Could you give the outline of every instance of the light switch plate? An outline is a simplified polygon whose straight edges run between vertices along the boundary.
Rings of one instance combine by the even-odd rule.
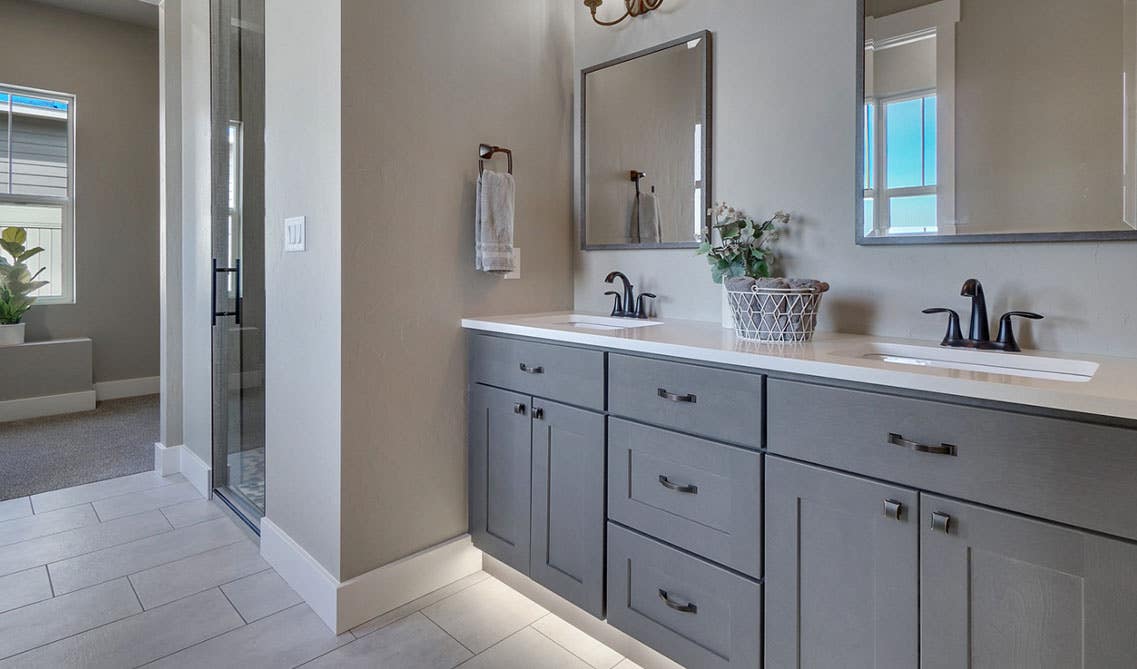
[[[503,278],[508,280],[521,278],[521,249],[517,247],[513,247],[513,255],[514,265],[516,269],[515,271],[507,273]]]
[[[306,249],[306,217],[302,217],[285,218],[284,243],[284,253],[304,252]]]

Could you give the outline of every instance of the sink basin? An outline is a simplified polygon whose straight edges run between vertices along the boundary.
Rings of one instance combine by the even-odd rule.
[[[1088,382],[1093,378],[1099,367],[1097,363],[1080,360],[1038,356],[1028,354],[882,343],[871,343],[859,349],[847,352],[833,353],[843,357],[883,361],[888,364],[1040,379],[1071,382]]]
[[[525,320],[526,324],[600,331],[615,331],[627,329],[635,329],[655,326],[663,324],[657,321],[628,318],[621,318],[579,314],[560,314]]]

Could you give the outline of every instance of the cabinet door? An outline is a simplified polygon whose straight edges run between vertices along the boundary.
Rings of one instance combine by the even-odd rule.
[[[530,546],[531,409],[530,397],[475,384],[471,389],[469,420],[469,497],[470,533],[476,546],[521,572],[528,573]]]
[[[1137,657],[1137,570],[1137,545],[1061,526],[924,494],[921,500],[921,644],[922,668],[1018,669],[1132,668]]]
[[[532,513],[532,543],[530,575],[538,582],[597,617],[603,616],[605,544],[605,419],[602,415],[543,400],[536,402],[533,410]]]
[[[918,666],[918,494],[911,490],[768,456],[766,466],[765,619],[765,665],[768,669],[837,667],[889,669]]]

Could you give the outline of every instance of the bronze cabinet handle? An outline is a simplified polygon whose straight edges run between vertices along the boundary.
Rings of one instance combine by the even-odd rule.
[[[693,394],[680,395],[678,394],[672,393],[663,388],[658,388],[657,393],[659,398],[678,403],[696,403],[697,397]]]
[[[894,433],[889,433],[887,442],[891,445],[901,447],[917,452],[939,455],[957,456],[957,450],[956,446],[950,444],[944,443],[938,446],[924,444],[906,439],[901,435]]]
[[[676,602],[670,598],[668,591],[659,588],[658,592],[660,599],[670,608],[682,613],[697,614],[697,607],[695,603],[691,602],[684,604]]]
[[[526,411],[526,407],[525,404],[519,403],[515,403],[513,406],[513,413],[520,415],[525,415]]]
[[[945,534],[949,534],[952,520],[951,516],[947,514],[939,512],[933,512],[931,516],[930,528],[934,531],[941,532]]]
[[[531,367],[524,363],[521,363],[519,366],[520,371],[528,374],[537,375],[545,373],[543,367],[538,366],[536,367]]]
[[[676,484],[670,481],[669,477],[659,474],[658,479],[661,485],[670,490],[681,493],[688,494],[698,494],[698,487],[694,485],[682,485]]]

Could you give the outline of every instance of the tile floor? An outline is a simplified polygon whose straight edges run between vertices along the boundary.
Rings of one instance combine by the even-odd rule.
[[[530,669],[637,669],[636,665],[487,574],[479,572],[336,637],[260,557],[256,538],[216,503],[200,499],[181,475],[164,478],[146,473],[0,502],[0,669],[12,667],[268,667],[422,669]]]

